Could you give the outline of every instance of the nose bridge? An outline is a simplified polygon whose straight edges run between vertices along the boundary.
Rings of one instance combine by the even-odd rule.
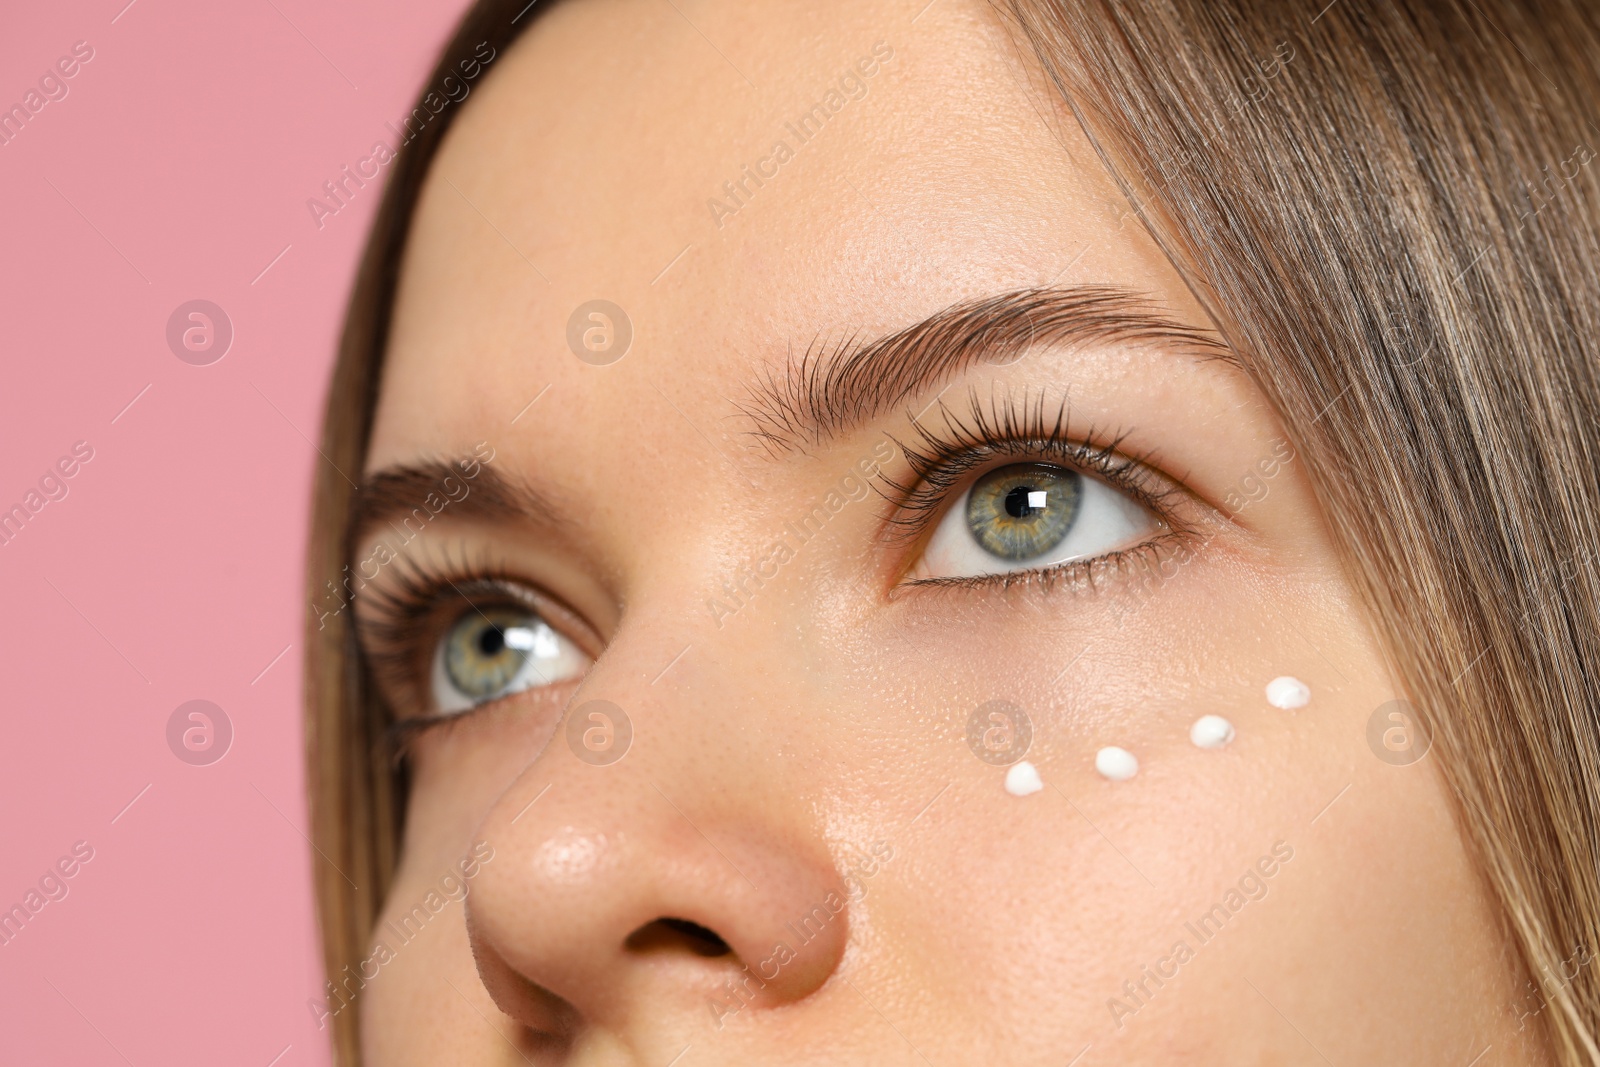
[[[757,634],[720,632],[706,619],[673,663],[640,669],[660,640],[629,629],[629,619],[575,698],[549,747],[497,802],[480,831],[496,851],[468,898],[469,924],[485,983],[507,1013],[524,1019],[549,1016],[529,987],[560,997],[589,1023],[623,1021],[638,1002],[674,1003],[704,1016],[707,1003],[759,1007],[790,1003],[817,989],[839,964],[847,937],[849,896],[806,797],[785,792],[772,774],[762,723],[770,720],[770,687],[760,671],[721,669],[729,657],[745,662]]]

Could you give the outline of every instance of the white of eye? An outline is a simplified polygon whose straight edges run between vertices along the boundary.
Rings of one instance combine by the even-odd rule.
[[[1090,559],[1136,545],[1159,528],[1159,522],[1148,509],[1127,494],[1094,477],[1083,474],[1077,515],[1063,540],[1034,558],[1007,561],[982,548],[966,518],[971,487],[942,516],[913,574],[912,579],[961,578],[1044,569],[1067,562]],[[1044,507],[1046,495],[1044,491],[1029,492],[1028,507]]]
[[[513,693],[566,680],[580,675],[589,665],[588,656],[573,643],[540,619],[534,625],[509,627],[503,632],[506,647],[530,653],[513,678],[493,694],[479,697],[464,693],[452,680],[446,664],[446,649],[449,633],[442,635],[435,648],[430,673],[430,687],[435,709],[439,712],[463,711]]]
[[[546,624],[540,623],[536,628],[512,627],[503,632],[506,646],[521,651],[533,651],[535,659],[553,659],[561,655],[561,638]]]

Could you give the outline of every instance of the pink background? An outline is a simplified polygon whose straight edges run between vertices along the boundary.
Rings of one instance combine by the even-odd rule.
[[[300,585],[314,438],[343,303],[378,193],[371,184],[319,231],[305,203],[346,164],[355,164],[406,112],[465,0],[229,0],[54,0],[9,6],[0,35],[0,105],[16,104],[75,42],[87,40],[95,55],[10,143],[0,147],[4,237],[0,257],[0,511],[20,503],[57,459],[85,440],[95,455],[0,553],[0,648],[4,648],[4,740],[0,744],[0,910],[10,910],[78,840],[95,849],[61,900],[47,903],[0,953],[0,1063],[227,1064],[285,1067],[328,1063],[327,1044],[305,1003],[320,990],[299,743]],[[234,325],[232,349],[209,367],[182,363],[166,345],[166,321],[178,304],[200,297],[222,306]],[[211,766],[186,765],[167,747],[167,718],[192,698],[216,702],[234,724],[232,748]]]

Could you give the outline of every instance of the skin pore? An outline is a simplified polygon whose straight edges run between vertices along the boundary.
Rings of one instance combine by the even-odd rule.
[[[1433,758],[1395,767],[1368,747],[1368,719],[1398,694],[1348,586],[1285,430],[1216,338],[1176,272],[1123,209],[1113,182],[990,7],[974,0],[757,5],[584,0],[557,4],[493,64],[450,130],[418,204],[364,478],[410,512],[444,473],[426,465],[474,457],[468,488],[402,547],[389,522],[368,523],[356,560],[397,552],[358,593],[357,609],[383,691],[402,719],[440,714],[441,643],[475,620],[541,617],[561,644],[549,680],[410,735],[412,781],[401,864],[377,932],[381,966],[359,995],[370,1064],[1408,1063],[1544,1063],[1517,969],[1458,832]],[[1044,464],[1018,481],[1078,499],[1086,556],[1032,569],[984,555],[968,536],[968,490],[995,471]],[[966,740],[973,710],[997,699],[1026,711],[1043,790],[1016,798]],[[599,297],[625,309],[634,337],[621,360],[595,366],[567,346],[573,310]],[[563,716],[592,699],[623,709],[633,732],[625,757],[605,765],[579,758]],[[471,895],[403,923],[472,854]],[[1285,674],[1309,684],[1311,703],[1291,712],[1267,704],[1264,686]],[[1095,773],[1095,752],[1113,744],[1138,756],[1138,775],[1115,783]],[[1226,717],[1238,736],[1216,751],[1189,742],[1201,715]],[[789,127],[833,90],[838,104],[797,136]]]

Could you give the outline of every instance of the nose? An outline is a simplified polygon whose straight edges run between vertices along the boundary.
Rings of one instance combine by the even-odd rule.
[[[740,771],[705,760],[675,772],[640,753],[603,767],[580,760],[557,741],[496,804],[481,832],[494,849],[493,861],[484,865],[467,902],[469,932],[481,977],[501,1010],[535,1031],[569,1039],[577,1026],[622,1027],[644,1014],[685,1013],[720,1026],[728,1013],[757,1014],[802,999],[822,986],[840,963],[846,942],[849,894],[820,837],[799,832],[786,814],[794,805],[762,802],[760,781],[734,783]]]

